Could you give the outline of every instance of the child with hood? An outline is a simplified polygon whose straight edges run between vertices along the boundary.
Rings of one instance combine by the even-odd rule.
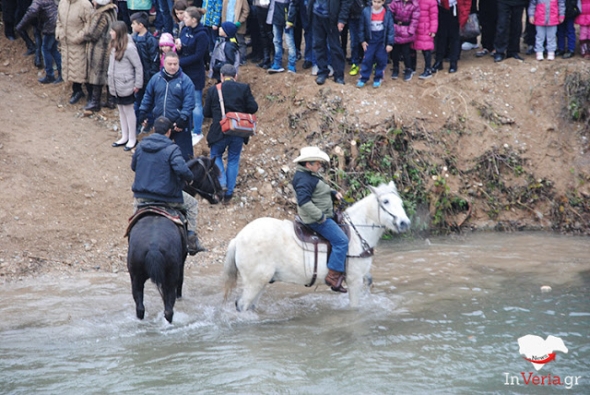
[[[209,78],[215,78],[217,82],[221,82],[220,77],[220,70],[223,65],[227,64],[231,64],[238,70],[240,63],[239,47],[236,38],[237,28],[235,24],[230,22],[223,22],[219,29],[219,36],[211,56],[210,67],[208,74]]]

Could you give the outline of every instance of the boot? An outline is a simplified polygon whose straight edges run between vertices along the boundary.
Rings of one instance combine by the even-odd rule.
[[[87,104],[84,108],[84,111],[89,111],[96,112],[100,111],[101,107],[100,99],[102,91],[102,86],[98,85],[93,85],[92,87],[92,91],[90,97],[90,98]]]
[[[189,255],[193,256],[199,252],[206,252],[207,250],[201,244],[196,233],[194,231],[191,231],[187,232],[187,239],[188,251]]]
[[[590,59],[590,40],[585,40],[583,45],[584,51],[583,58],[586,59]]]
[[[107,90],[107,99],[105,102],[101,103],[101,106],[104,107],[111,109],[115,109],[117,107],[116,100],[115,96],[111,95]]]
[[[265,70],[269,69],[271,65],[270,56],[270,50],[267,48],[263,48],[263,58],[262,60],[257,66],[264,69]]]
[[[585,56],[588,50],[587,42],[586,40],[582,40],[580,43],[580,54],[583,58]]]
[[[330,286],[332,290],[336,292],[347,293],[347,289],[342,286],[342,283],[345,278],[344,274],[340,272],[335,271],[331,269],[328,269],[328,274],[325,279],[325,283]]]

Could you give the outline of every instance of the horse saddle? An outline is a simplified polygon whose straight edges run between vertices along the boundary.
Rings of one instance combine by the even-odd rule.
[[[312,278],[309,284],[306,284],[306,287],[310,287],[314,284],[317,277],[318,255],[320,252],[326,254],[326,261],[331,252],[331,243],[325,238],[302,222],[301,218],[297,214],[293,222],[294,228],[295,239],[298,245],[305,251],[313,251],[314,255],[313,273]],[[336,211],[333,220],[339,225],[344,224],[344,216],[340,211]],[[350,230],[348,226],[341,226],[342,230],[350,241]]]
[[[183,231],[181,233],[186,240],[186,214],[180,210],[172,208],[163,203],[152,203],[140,204],[137,210],[129,219],[129,223],[125,233],[124,237],[128,237],[131,230],[138,220],[148,215],[157,215],[162,216],[170,220],[180,227]]]

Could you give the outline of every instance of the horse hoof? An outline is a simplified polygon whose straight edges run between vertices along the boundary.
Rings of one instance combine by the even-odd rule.
[[[165,312],[165,316],[166,320],[170,323],[172,323],[173,316],[173,312]]]
[[[145,309],[136,309],[136,314],[138,319],[143,320],[144,318],[145,313]]]

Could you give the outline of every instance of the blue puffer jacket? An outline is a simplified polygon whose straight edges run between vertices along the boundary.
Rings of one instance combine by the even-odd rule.
[[[209,37],[206,28],[200,24],[193,28],[186,26],[181,30],[180,39],[182,45],[179,54],[180,65],[185,74],[189,76],[193,83],[196,90],[203,90],[205,83],[205,67],[204,60],[208,50]]]
[[[151,78],[146,88],[146,91],[140,106],[138,122],[142,122],[151,111],[155,119],[160,116],[165,116],[174,123],[182,123],[186,124],[191,119],[193,110],[195,106],[195,99],[194,86],[189,77],[180,70],[173,76],[169,76],[162,67],[162,70]]]
[[[171,140],[164,135],[154,133],[142,140],[132,158],[131,168],[136,174],[132,189],[134,197],[165,202],[183,203],[182,189],[185,181],[193,181],[193,173],[188,167],[178,146]]]

